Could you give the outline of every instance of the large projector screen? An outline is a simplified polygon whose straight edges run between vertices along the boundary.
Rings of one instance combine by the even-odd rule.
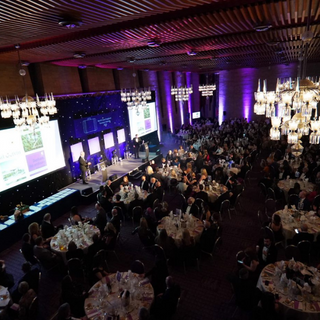
[[[31,180],[61,168],[65,166],[65,161],[62,148],[58,124],[57,120],[50,121],[50,126],[38,128],[33,131],[20,131],[14,128],[4,130],[0,130],[0,139],[1,143],[0,154],[0,192]]]
[[[147,103],[147,105],[145,109],[141,109],[138,111],[134,110],[130,110],[128,109],[130,128],[130,132],[132,140],[134,138],[137,133],[139,137],[140,137],[155,131],[158,129],[157,126],[156,110],[155,106],[155,102],[149,102],[151,103]]]

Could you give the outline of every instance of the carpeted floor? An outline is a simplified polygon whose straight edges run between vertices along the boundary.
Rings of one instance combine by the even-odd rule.
[[[260,225],[257,215],[258,210],[264,207],[258,186],[260,175],[259,168],[257,165],[254,169],[254,177],[246,187],[240,199],[244,210],[242,215],[232,212],[232,219],[225,218],[222,223],[222,245],[216,252],[213,259],[204,255],[200,261],[200,272],[195,268],[189,267],[185,275],[182,266],[170,267],[170,273],[180,285],[182,290],[180,304],[173,320],[206,320],[219,319],[223,320],[232,319],[248,319],[248,315],[243,313],[237,309],[232,297],[233,296],[230,284],[227,280],[227,275],[235,271],[236,265],[236,252],[250,246],[255,246],[260,236]],[[152,256],[143,250],[137,235],[131,235],[132,227],[131,221],[126,221],[121,231],[122,240],[116,250],[119,257],[119,261],[110,253],[108,257],[110,272],[127,271],[134,260],[139,259],[144,263],[147,271],[153,266],[154,261]],[[39,301],[39,320],[49,319],[59,306],[60,300],[60,278],[50,277],[43,276],[40,284]],[[6,260],[7,271],[13,274],[17,283],[22,274],[20,268],[23,262],[23,256],[18,252],[21,244],[18,243],[0,254],[0,259]],[[82,216],[95,217],[94,203],[87,206],[79,207]],[[68,213],[58,219],[54,224],[67,223]],[[283,258],[283,250],[279,249],[278,256],[279,260]]]

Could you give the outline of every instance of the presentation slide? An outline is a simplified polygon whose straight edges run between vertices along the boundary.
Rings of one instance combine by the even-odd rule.
[[[121,129],[117,130],[117,132],[118,144],[122,143],[126,141],[125,135],[125,131],[124,129]]]
[[[111,132],[103,135],[104,139],[105,149],[107,149],[113,147],[114,147],[114,140],[113,133]]]
[[[130,132],[132,140],[133,139],[137,133],[139,137],[140,137],[155,131],[158,129],[157,126],[157,118],[156,111],[155,102],[149,102],[151,103],[147,103],[147,105],[145,109],[140,109],[139,111],[135,110],[128,110],[130,127]]]
[[[201,117],[200,111],[196,112],[193,112],[192,115],[192,119],[197,119]]]
[[[65,161],[61,143],[60,134],[57,120],[52,120],[49,127],[40,127],[32,131],[20,131],[14,128],[4,130],[0,130],[0,139],[1,143],[0,154],[0,192],[31,180],[61,168],[65,167]]]
[[[80,154],[83,150],[83,147],[82,142],[80,142],[76,144],[70,146],[71,150],[72,158],[73,162],[77,162],[79,160]]]
[[[88,142],[90,155],[97,153],[101,151],[99,140],[99,138],[97,137],[93,137],[95,138],[88,139]]]

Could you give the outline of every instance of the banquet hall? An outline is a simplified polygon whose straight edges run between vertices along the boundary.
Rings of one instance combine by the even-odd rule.
[[[0,72],[3,78],[0,90],[0,319],[124,319],[318,319],[320,311],[320,121],[318,117],[320,94],[320,47],[319,42],[320,0],[239,0],[89,1],[34,0],[30,1],[3,1],[1,5]]]

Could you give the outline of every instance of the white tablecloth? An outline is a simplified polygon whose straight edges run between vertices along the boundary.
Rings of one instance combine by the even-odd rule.
[[[107,319],[107,315],[119,315],[121,320],[127,319],[138,320],[139,318],[138,313],[140,308],[143,307],[149,309],[154,299],[154,293],[153,288],[148,279],[144,279],[136,274],[130,274],[126,272],[121,273],[121,280],[118,282],[116,274],[111,274],[95,284],[89,291],[89,296],[85,301],[85,313],[89,319]],[[130,304],[126,307],[123,306],[123,302],[120,295],[123,290],[128,290],[130,293]],[[111,284],[111,292],[108,288],[107,283]]]
[[[121,197],[121,201],[122,201],[127,205],[129,205],[131,201],[135,200],[135,194],[137,193],[139,197],[140,200],[144,200],[147,198],[148,194],[149,193],[145,190],[140,190],[142,189],[138,186],[134,186],[136,187],[124,187],[117,193],[113,196],[113,200],[115,203],[116,199],[116,195],[119,194]]]
[[[283,320],[293,316],[295,320],[297,319],[306,320],[304,319],[313,320],[320,319],[320,296],[311,295],[311,302],[306,302],[302,295],[289,296],[288,289],[285,287],[280,287],[275,281],[278,277],[276,278],[275,274],[276,266],[280,267],[280,261],[275,264],[271,264],[267,266],[263,269],[261,273],[258,281],[257,286],[262,292],[271,292],[279,295],[279,301],[280,313],[283,317]],[[301,268],[306,267],[301,263],[299,261]],[[319,271],[318,273],[317,277],[320,277]],[[286,264],[289,262],[285,262]]]
[[[291,215],[295,212],[291,208],[286,210],[280,210],[275,213],[280,215],[282,221],[283,231],[284,236],[285,240],[292,239],[295,234],[294,229],[300,229],[302,224],[306,224],[308,227],[308,233],[315,235],[314,236],[314,242],[320,233],[320,218],[314,215],[314,212],[310,212],[300,211],[301,216],[299,218],[295,218]]]
[[[177,246],[181,246],[182,240],[182,234],[184,230],[184,229],[188,229],[190,236],[194,238],[195,242],[199,241],[204,228],[203,225],[202,221],[201,221],[192,215],[184,220],[187,221],[186,226],[185,228],[182,227],[178,220],[178,219],[177,215],[172,218],[168,216],[163,218],[157,228],[158,235],[160,233],[161,229],[166,229],[168,235],[174,239]],[[176,225],[178,225],[178,229],[177,227]]]
[[[93,234],[96,233],[100,234],[99,230],[96,226],[87,224],[82,224],[78,225],[75,225],[64,229],[59,231],[52,239],[50,243],[50,246],[53,251],[61,256],[66,264],[66,253],[68,250],[68,245],[70,241],[74,241],[79,249],[83,249],[86,254],[86,252],[88,247],[93,243],[92,238]]]

